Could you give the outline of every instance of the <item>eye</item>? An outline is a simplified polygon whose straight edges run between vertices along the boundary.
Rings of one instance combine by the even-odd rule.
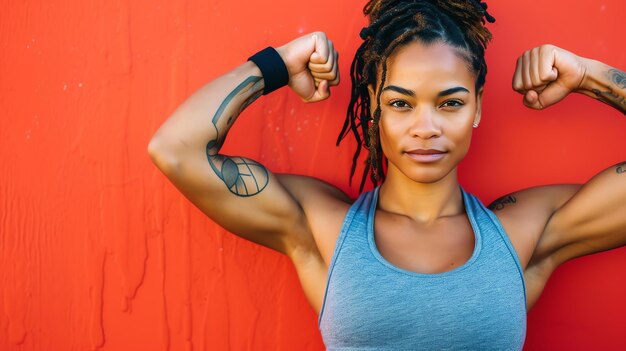
[[[444,107],[459,107],[464,105],[461,101],[457,100],[449,100],[445,102],[440,106]],[[452,104],[449,104],[450,103]]]
[[[402,100],[396,100],[389,103],[390,106],[400,109],[404,109],[412,107],[408,104],[408,103]]]

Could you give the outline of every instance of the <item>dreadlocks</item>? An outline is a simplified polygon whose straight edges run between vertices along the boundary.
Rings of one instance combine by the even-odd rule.
[[[424,45],[440,41],[459,49],[477,77],[476,82],[476,92],[484,85],[487,69],[484,57],[484,51],[492,36],[488,29],[484,26],[485,20],[492,23],[496,20],[486,12],[488,5],[477,0],[370,0],[363,9],[364,14],[369,17],[370,24],[361,31],[360,36],[364,41],[357,50],[351,66],[350,73],[352,83],[351,100],[348,107],[347,116],[337,141],[337,146],[351,131],[357,142],[357,147],[353,157],[350,178],[351,183],[362,147],[367,148],[369,152],[359,189],[362,191],[369,172],[372,183],[376,185],[384,179],[382,150],[379,141],[378,123],[381,116],[380,97],[385,83],[387,71],[387,59],[398,48],[412,41],[421,41]],[[376,107],[372,117],[370,108],[371,104],[368,89],[369,85],[376,87],[377,71],[380,67],[382,75],[376,93]]]

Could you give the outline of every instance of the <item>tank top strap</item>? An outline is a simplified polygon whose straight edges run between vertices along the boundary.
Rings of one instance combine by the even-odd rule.
[[[356,237],[358,234],[365,233],[366,227],[369,219],[368,214],[370,208],[373,202],[375,191],[379,188],[377,187],[373,190],[368,192],[362,193],[350,207],[345,217],[340,230],[329,266],[325,291],[321,309],[318,319],[318,326],[320,325],[326,303],[326,298],[333,273],[339,253],[347,246],[349,251],[358,250],[363,247],[362,243],[354,245],[344,245],[348,236],[352,236],[348,239],[359,242],[366,240],[366,236]]]
[[[466,211],[469,219],[475,223],[477,227],[481,228],[481,232],[485,233],[490,236],[487,240],[490,241],[494,240],[496,241],[503,242],[508,252],[514,261],[522,282],[524,293],[524,299],[526,299],[526,290],[523,270],[517,253],[509,237],[497,216],[488,208],[474,195],[466,191],[461,187],[466,204]]]

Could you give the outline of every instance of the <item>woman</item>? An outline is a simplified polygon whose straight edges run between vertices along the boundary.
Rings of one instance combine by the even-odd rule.
[[[494,21],[483,4],[473,1],[378,1],[370,1],[364,8],[371,22],[361,33],[362,43],[352,64],[352,99],[342,137],[351,131],[368,148],[369,158],[363,180],[368,176],[379,186],[354,201],[334,186],[310,177],[272,173],[254,160],[223,155],[219,152],[229,129],[242,111],[260,96],[285,83],[307,103],[327,99],[331,87],[339,84],[337,53],[330,39],[318,32],[302,36],[274,50],[265,51],[201,88],[179,107],[155,134],[148,150],[157,167],[203,212],[232,233],[287,255],[293,261],[308,300],[319,315],[320,327],[327,349],[521,349],[525,335],[526,310],[534,304],[555,267],[572,258],[626,245],[626,206],[626,163],[607,168],[584,185],[556,185],[531,188],[500,198],[487,208],[457,184],[457,165],[467,153],[473,129],[480,125],[482,91],[487,70],[483,52],[491,36],[483,20]],[[518,60],[513,82],[514,89],[524,95],[524,105],[539,110],[556,103],[572,92],[583,93],[626,112],[626,77],[622,71],[551,45],[544,45],[526,51]]]

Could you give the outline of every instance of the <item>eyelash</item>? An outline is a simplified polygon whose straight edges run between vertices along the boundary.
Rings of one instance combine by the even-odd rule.
[[[390,106],[397,108],[407,108],[405,107],[407,106],[410,106],[406,101],[402,100],[394,100],[389,103]],[[459,107],[464,105],[461,101],[457,100],[448,100],[442,104],[442,106],[450,102],[454,102],[458,104],[454,105],[451,106],[449,105],[443,107]],[[404,103],[405,105],[407,105],[404,107],[394,106],[396,105],[393,105],[399,102]]]

